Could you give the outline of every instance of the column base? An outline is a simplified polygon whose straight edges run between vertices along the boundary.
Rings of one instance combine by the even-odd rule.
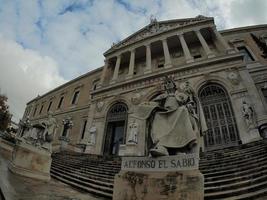
[[[152,73],[152,70],[150,69],[145,69],[144,72],[144,74]]]
[[[114,79],[113,78],[110,82],[110,84],[112,84],[116,83],[116,80]]]
[[[228,54],[232,54],[237,52],[232,48],[228,48],[230,49],[226,49],[226,53]]]
[[[208,54],[207,56],[208,58],[212,58],[216,57],[215,54],[211,53],[213,54]]]
[[[172,66],[172,64],[168,63],[169,64],[164,64],[164,68],[171,68]]]
[[[125,78],[127,80],[133,78],[133,75],[131,75],[127,74]]]
[[[186,58],[186,63],[193,63],[194,62],[194,58],[188,58],[187,60]]]

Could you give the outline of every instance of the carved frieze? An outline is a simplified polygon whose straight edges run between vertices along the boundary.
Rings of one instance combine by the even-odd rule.
[[[118,49],[122,47],[136,42],[148,37],[164,32],[181,27],[185,26],[189,24],[193,24],[199,21],[201,21],[207,19],[207,17],[203,16],[197,16],[196,18],[192,19],[185,20],[181,21],[166,23],[159,22],[155,19],[152,19],[149,25],[142,31],[136,34],[131,37],[116,44],[113,43],[111,50]]]

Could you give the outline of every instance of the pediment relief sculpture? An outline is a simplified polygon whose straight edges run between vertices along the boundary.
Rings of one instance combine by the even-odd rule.
[[[186,19],[182,20],[170,21],[164,21],[160,22],[156,20],[156,18],[151,17],[150,22],[149,26],[148,24],[144,29],[142,29],[131,36],[120,42],[116,44],[113,43],[111,49],[109,50],[119,49],[119,48],[133,43],[141,40],[145,38],[150,37],[157,34],[177,28],[185,26],[190,24],[194,24],[200,21],[202,21],[210,18],[203,16],[200,15],[195,18]]]

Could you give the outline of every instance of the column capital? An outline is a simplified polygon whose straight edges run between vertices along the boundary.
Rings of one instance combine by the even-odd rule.
[[[178,31],[177,36],[181,36],[185,34],[184,33],[183,31],[180,32],[179,33]]]
[[[136,49],[135,48],[128,50],[132,53],[135,53],[136,51]]]
[[[200,28],[194,28],[193,31],[197,33],[200,33]]]
[[[144,46],[149,47],[151,46],[151,43],[145,43]]]
[[[166,41],[167,43],[167,36],[166,38],[162,38],[161,41],[164,42]]]

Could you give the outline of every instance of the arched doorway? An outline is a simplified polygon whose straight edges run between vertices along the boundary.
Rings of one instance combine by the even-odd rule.
[[[239,138],[237,129],[236,122],[230,100],[228,95],[224,88],[220,85],[215,83],[210,83],[205,85],[201,88],[199,92],[199,96],[203,109],[208,129],[207,133],[204,137],[204,141],[205,147],[207,151],[217,149],[238,145]]]
[[[125,144],[125,136],[127,120],[127,113],[128,109],[126,104],[122,103],[116,103],[116,104],[112,106],[109,110],[107,114],[106,123],[106,134],[104,148],[104,155],[118,155],[119,151],[120,144]]]

